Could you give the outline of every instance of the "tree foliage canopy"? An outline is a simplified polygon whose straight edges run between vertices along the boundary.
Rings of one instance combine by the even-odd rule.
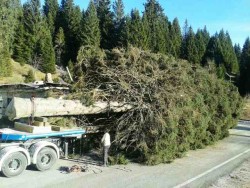
[[[146,164],[157,164],[163,162],[169,162],[176,158],[181,156],[190,149],[194,149],[201,148],[227,136],[228,134],[228,129],[234,127],[237,123],[242,105],[241,98],[237,92],[237,88],[228,82],[218,79],[215,74],[210,74],[204,69],[198,66],[193,68],[184,61],[177,61],[167,56],[159,54],[155,54],[132,47],[127,50],[121,50],[115,49],[111,51],[103,51],[99,49],[88,47],[82,47],[79,52],[76,73],[77,77],[76,90],[80,93],[97,89],[104,91],[105,95],[101,97],[102,100],[126,102],[133,105],[133,109],[115,118],[112,127],[115,134],[114,146],[117,151],[124,151],[128,154],[137,153]]]

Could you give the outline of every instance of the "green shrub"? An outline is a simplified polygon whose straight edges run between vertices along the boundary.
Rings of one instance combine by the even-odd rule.
[[[109,156],[109,160],[108,158],[110,165],[118,165],[116,164],[123,165],[127,165],[129,161],[128,162],[128,158],[127,160],[125,156],[126,155],[118,154],[114,156]]]
[[[24,82],[26,83],[30,83],[35,81],[35,78],[33,70],[29,70],[27,76],[26,74]]]

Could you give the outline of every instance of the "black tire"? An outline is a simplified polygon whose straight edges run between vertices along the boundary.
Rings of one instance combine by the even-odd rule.
[[[3,161],[2,170],[2,174],[7,177],[12,177],[16,176],[20,174],[26,169],[27,165],[27,159],[25,155],[20,152],[16,152],[11,154]]]
[[[48,147],[44,147],[41,151],[40,150],[37,156],[37,160],[35,165],[38,170],[40,171],[44,171],[49,169],[56,163],[57,159],[57,155],[54,149]]]

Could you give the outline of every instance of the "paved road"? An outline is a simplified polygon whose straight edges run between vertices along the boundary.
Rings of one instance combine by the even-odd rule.
[[[31,169],[26,170],[23,174],[17,177],[9,179],[9,178],[0,177],[0,187],[7,188],[25,187],[26,188],[46,187],[51,188],[66,188],[70,187],[75,188],[89,187],[91,188],[110,187],[114,188],[125,187],[142,187],[146,188],[165,187],[205,187],[209,185],[221,176],[225,175],[230,172],[244,161],[250,157],[250,125],[244,124],[240,124],[236,129],[230,131],[231,136],[214,145],[201,150],[191,151],[184,158],[178,159],[174,162],[170,164],[163,164],[151,167],[143,166],[136,164],[130,164],[126,166],[117,166],[105,168],[94,165],[90,165],[91,169],[90,172],[65,174],[59,172],[59,166],[70,166],[74,164],[79,164],[83,165],[87,161],[79,161],[78,163],[62,160],[60,160],[54,168],[49,171],[43,172],[35,171]]]

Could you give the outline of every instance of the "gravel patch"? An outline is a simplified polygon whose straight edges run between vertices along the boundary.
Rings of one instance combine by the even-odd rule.
[[[216,183],[209,187],[212,188],[250,188],[250,159],[248,159],[248,160],[241,165],[241,166],[236,169],[231,173],[230,174],[219,179]]]

